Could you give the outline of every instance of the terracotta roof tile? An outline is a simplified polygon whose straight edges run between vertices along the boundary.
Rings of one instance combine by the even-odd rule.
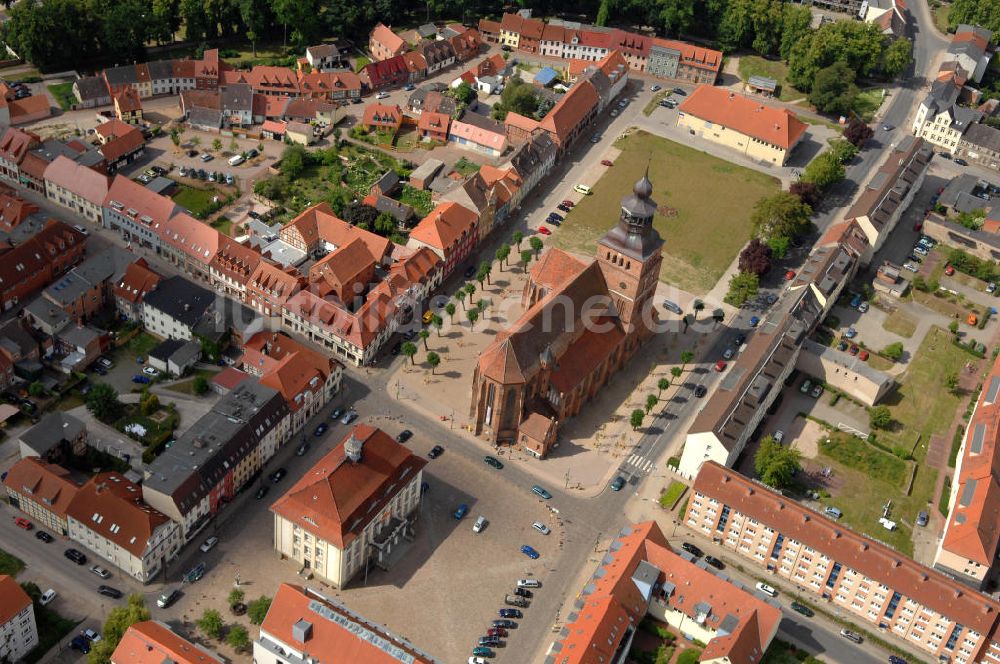
[[[114,287],[115,298],[120,298],[133,303],[141,302],[145,295],[156,287],[162,277],[150,268],[144,258],[139,258],[138,260],[128,265],[121,279]]]
[[[6,575],[0,575],[0,625],[6,625],[15,616],[25,608],[32,604],[32,600],[12,576]]]
[[[734,93],[726,89],[704,84],[698,87],[681,105],[679,111],[713,123],[721,125],[762,141],[788,150],[792,148],[806,131],[807,125],[799,120],[795,114],[785,109],[761,104],[759,100]]]
[[[151,620],[132,624],[125,632],[111,657],[111,664],[163,664],[167,662],[174,664],[222,664],[226,661],[201,646],[188,641],[175,633],[166,625],[160,622]]]
[[[371,39],[379,43],[393,53],[399,53],[406,48],[406,42],[388,27],[380,22],[372,31]]]
[[[9,470],[3,484],[11,490],[26,496],[61,518],[65,518],[70,503],[79,489],[79,485],[72,480],[68,471],[57,465],[48,463],[37,457],[26,457],[13,465]]]
[[[143,557],[156,529],[170,521],[166,516],[143,502],[141,488],[118,473],[106,472],[94,476],[78,490],[67,510],[67,516],[77,521],[100,536],[113,542],[136,557]]]
[[[56,159],[47,166],[44,175],[44,179],[77,195],[94,205],[101,206],[108,194],[110,183],[108,176],[76,162],[63,155],[59,155]]]

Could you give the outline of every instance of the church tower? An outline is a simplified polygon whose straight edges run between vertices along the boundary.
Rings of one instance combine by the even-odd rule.
[[[623,199],[618,223],[599,240],[596,252],[598,262],[626,333],[632,335],[646,336],[651,332],[642,320],[644,310],[650,307],[658,281],[662,257],[663,241],[652,225],[657,206],[651,197],[653,189],[646,168],[646,174],[634,185],[632,193]]]

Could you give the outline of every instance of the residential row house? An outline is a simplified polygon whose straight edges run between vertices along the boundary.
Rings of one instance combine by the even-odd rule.
[[[19,662],[40,644],[34,610],[34,602],[12,575],[0,575],[0,661]]]
[[[233,500],[238,492],[253,480],[276,451],[291,439],[294,432],[286,401],[277,390],[260,384],[256,379],[248,377],[219,401],[158,457],[145,467],[142,496],[146,503],[179,524],[183,543],[194,538],[226,504]]]
[[[547,22],[517,14],[504,13],[500,22],[484,19],[479,20],[479,33],[485,41],[504,45],[516,50],[569,60],[597,62],[616,50],[621,52],[631,70],[662,78],[676,79],[695,84],[714,84],[721,73],[723,54],[718,51],[680,41],[663,39],[642,34],[554,19]]]
[[[85,249],[86,237],[77,230],[61,222],[49,219],[43,228],[25,241],[1,254],[0,267],[0,307],[6,311],[23,304],[28,297],[38,292],[63,275],[82,261]]]
[[[849,528],[715,462],[707,462],[697,475],[683,520],[686,525],[745,561],[782,580],[836,612],[870,624],[873,629],[885,630],[932,660],[960,664],[1000,662],[999,603],[940,572],[917,563],[900,552]]]

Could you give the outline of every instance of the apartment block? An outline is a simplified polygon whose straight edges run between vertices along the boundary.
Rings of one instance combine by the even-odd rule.
[[[684,520],[686,525],[765,571],[795,585],[798,590],[826,603],[831,611],[843,612],[878,629],[886,630],[929,658],[959,664],[1000,662],[999,602],[913,560],[875,540],[855,532],[742,475],[711,461],[704,465],[694,483]]]
[[[34,648],[39,642],[37,627],[32,600],[12,576],[2,575],[0,579],[0,662],[18,662]]]

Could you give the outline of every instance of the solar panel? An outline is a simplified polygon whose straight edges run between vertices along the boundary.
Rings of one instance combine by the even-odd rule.
[[[997,400],[998,394],[1000,391],[1000,376],[993,376],[990,380],[984,401],[986,403],[993,403]]]

